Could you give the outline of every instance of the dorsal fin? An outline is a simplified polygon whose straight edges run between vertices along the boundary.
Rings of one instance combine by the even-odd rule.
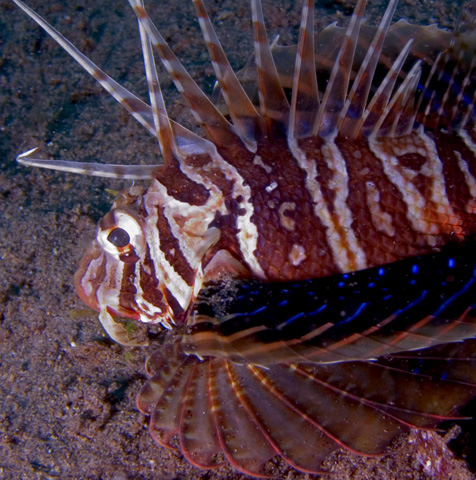
[[[281,85],[275,63],[274,62],[269,44],[264,22],[261,4],[261,0],[251,0],[255,56],[255,60],[258,73],[258,88],[261,113],[266,123],[266,119],[271,119],[287,124],[287,120],[289,111],[289,104]],[[264,134],[268,131],[268,125],[266,125]]]
[[[251,101],[248,97],[235,74],[220,43],[206,11],[202,0],[193,0],[196,8],[199,22],[208,50],[214,70],[216,76],[235,128],[240,137],[251,151],[256,151],[256,134],[259,123],[259,115]]]
[[[232,125],[228,122],[208,98],[192,78],[180,62],[150,19],[139,0],[128,0],[141,23],[145,29],[151,43],[157,51],[164,66],[171,76],[178,90],[188,102],[192,112],[203,127],[212,141],[219,147],[227,148],[231,145],[237,145],[242,144],[240,138],[235,132]]]
[[[82,53],[68,40],[60,33],[29,7],[20,0],[13,0],[16,5],[20,8],[42,28],[77,62],[112,96],[130,112],[138,122],[142,124],[149,132],[155,136],[157,132],[154,127],[150,107],[110,77]]]
[[[291,106],[289,123],[288,134],[295,138],[308,136],[311,132],[319,106],[319,96],[316,72],[314,44],[314,0],[305,0],[303,7],[301,19],[299,41],[296,56],[292,90]]]
[[[455,58],[456,64],[451,70],[451,72],[446,72],[446,74],[440,76],[442,83],[446,83],[446,87],[441,97],[438,102],[438,107],[436,111],[436,117],[438,121],[444,117],[446,112],[453,109],[449,104],[449,103],[453,104],[456,100],[454,95],[456,92],[461,93],[461,85],[458,78],[458,73],[463,69],[462,61],[465,53],[463,48],[460,48],[457,54],[457,58]],[[452,52],[451,51],[446,54],[449,58]],[[451,125],[451,120],[449,120],[447,124]],[[436,128],[440,125],[437,123]]]
[[[154,123],[152,108],[109,76],[82,53],[69,41],[35,12],[20,0],[14,0],[15,4],[20,8],[41,27],[88,73],[143,126],[153,135],[158,138],[158,131]],[[73,162],[65,160],[57,160],[25,158],[32,153],[34,149],[18,156],[18,161],[24,165],[33,166],[61,171],[111,178],[138,179],[151,178],[158,165],[145,166],[129,165],[106,165],[97,163]],[[165,117],[160,119],[161,122],[170,122],[174,137],[179,150],[185,154],[206,152],[211,154],[215,149],[214,145],[177,123]],[[165,113],[159,111],[159,117],[164,117]]]
[[[469,120],[474,118],[475,113],[476,109],[476,88],[472,95],[473,96],[469,95],[468,96],[469,101],[466,107],[465,109],[464,107],[461,123],[461,128],[465,129]]]
[[[363,114],[360,121],[362,131],[366,136],[370,131],[375,133],[375,126],[381,119],[383,115],[384,115],[397,79],[410,50],[412,40],[409,40],[389,70],[376,91]]]
[[[472,78],[474,72],[474,68],[476,64],[476,56],[473,55],[472,57],[470,66],[466,74],[461,83],[461,86],[451,109],[450,120],[450,124],[458,124],[459,128],[464,128],[467,120],[465,120],[467,111],[469,114],[474,113],[474,95],[476,95],[476,89],[472,92],[470,91]]]
[[[421,62],[417,61],[414,65],[401,84],[384,110],[375,124],[369,136],[373,138],[379,135],[383,135],[396,136],[399,121],[409,102],[411,102],[409,117],[413,119],[413,102],[415,98],[416,89],[421,73]],[[401,129],[405,130],[408,128],[408,117]],[[383,128],[384,124],[388,128]]]
[[[451,42],[450,51],[453,50],[458,53],[458,66],[453,73],[456,77],[458,72],[465,74],[454,90],[457,93],[456,98],[452,103],[449,121],[452,126],[456,125],[463,129],[466,125],[467,119],[474,116],[474,101],[476,94],[476,82],[474,68],[476,64],[476,36],[474,32],[476,31],[476,4],[473,2],[467,2],[463,9]],[[465,68],[468,62],[468,57],[470,57],[469,67]]]
[[[338,117],[344,106],[345,100],[347,95],[354,56],[364,12],[366,0],[358,0],[345,35],[343,42],[336,59],[319,109],[316,122],[313,129],[313,134],[326,138],[332,135],[336,129]]]
[[[476,73],[475,69],[476,61],[476,36],[475,32],[476,20],[476,5],[471,1],[466,3],[462,9],[462,14],[455,31],[449,34],[450,40],[447,46],[442,49],[432,65],[431,71],[426,80],[424,89],[418,103],[418,115],[417,120],[427,128],[435,130],[443,128],[449,131],[462,129],[466,128],[468,121],[473,120],[475,116],[476,84]]]
[[[157,135],[160,149],[163,157],[166,164],[170,164],[173,158],[177,158],[180,156],[171,125],[166,109],[155,64],[150,41],[142,24],[138,20],[139,31],[140,35],[148,88],[153,115],[154,124],[157,131]],[[139,0],[139,1],[143,8],[143,1]]]
[[[388,5],[365,57],[355,78],[343,109],[339,117],[338,124],[339,133],[345,136],[349,136],[354,139],[360,134],[359,123],[356,119],[361,118],[368,101],[370,89],[372,85],[376,68],[380,57],[380,55],[398,0],[391,0]]]
[[[429,96],[431,96],[431,93],[429,93],[429,86],[431,81],[434,77],[435,73],[440,62],[443,54],[441,51],[437,56],[432,66],[429,74],[426,80],[421,93],[418,99],[415,109],[417,113],[423,110],[424,114],[422,124],[425,124],[425,120],[431,101],[427,101]],[[425,104],[427,105],[426,109],[422,108]]]
[[[414,72],[409,75],[409,81],[405,91],[404,90],[399,112],[395,117],[389,133],[390,136],[400,136],[410,134],[415,126],[415,121],[417,112],[415,108],[415,99],[417,96],[417,92],[422,73],[421,63],[417,62],[414,66]]]

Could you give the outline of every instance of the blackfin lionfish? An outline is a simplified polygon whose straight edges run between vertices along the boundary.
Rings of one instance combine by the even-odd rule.
[[[251,0],[254,56],[239,74],[233,72],[201,0],[193,0],[217,80],[216,102],[210,101],[187,72],[149,18],[141,0],[128,0],[137,16],[150,98],[148,105],[113,80],[20,0],[14,0],[158,140],[164,163],[150,166],[119,166],[32,159],[29,152],[18,157],[21,163],[78,173],[128,179],[150,179],[147,190],[133,187],[118,196],[111,211],[99,223],[96,237],[82,261],[74,282],[82,300],[97,311],[107,334],[124,345],[141,345],[119,319],[124,318],[165,327],[164,339],[146,361],[149,378],[137,397],[138,408],[150,417],[150,432],[159,445],[179,449],[190,462],[203,469],[213,468],[225,459],[236,469],[253,476],[266,476],[266,463],[277,456],[302,472],[320,472],[323,460],[339,447],[368,456],[383,453],[392,439],[405,430],[435,428],[442,420],[455,418],[456,411],[476,395],[476,247],[476,137],[475,4],[469,4],[454,32],[399,21],[391,25],[397,0],[391,0],[377,28],[363,21],[366,0],[358,0],[347,28],[331,25],[315,36],[312,0],[304,0],[297,47],[282,47],[268,39],[260,0]],[[208,137],[200,137],[168,118],[154,62],[155,51]]]

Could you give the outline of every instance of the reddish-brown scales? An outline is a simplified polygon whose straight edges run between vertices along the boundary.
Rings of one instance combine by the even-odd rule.
[[[256,225],[259,233],[257,255],[258,260],[269,280],[283,280],[286,274],[295,279],[321,275],[322,269],[322,261],[318,261],[310,256],[294,268],[289,259],[291,249],[294,244],[298,244],[304,247],[314,245],[318,248],[325,245],[323,228],[313,212],[312,200],[305,187],[305,173],[297,167],[286,147],[285,142],[281,139],[273,142],[261,142],[257,152],[265,167],[254,165],[250,172],[243,172],[243,176],[251,188],[252,194],[253,215],[251,219]],[[286,218],[291,218],[289,213],[292,209],[292,223],[286,222]]]
[[[397,235],[391,235],[387,232],[377,229],[375,225],[375,212],[370,211],[367,196],[367,182],[371,183],[379,194],[378,205],[382,213],[390,214],[397,211],[405,211],[405,205],[400,195],[386,177],[379,162],[375,162],[365,140],[358,140],[351,142],[339,138],[335,140],[347,163],[349,178],[349,199],[348,203],[354,219],[353,227],[360,242],[365,245],[369,263],[375,265],[390,263],[408,254],[408,252],[401,249],[401,244],[410,245],[414,238],[408,235],[408,221],[403,229],[394,225],[393,231]],[[407,234],[407,238],[401,238]]]

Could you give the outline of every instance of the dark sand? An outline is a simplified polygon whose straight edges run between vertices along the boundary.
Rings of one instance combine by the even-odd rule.
[[[135,409],[135,397],[145,378],[143,364],[146,352],[140,349],[126,349],[111,342],[105,335],[94,313],[84,308],[73,290],[73,274],[85,247],[94,234],[96,221],[107,211],[113,199],[106,189],[121,189],[121,183],[20,167],[15,162],[15,155],[38,145],[41,157],[124,163],[157,162],[157,150],[154,140],[89,78],[53,41],[9,1],[0,0],[0,362],[0,479],[192,479],[245,478],[226,466],[209,473],[194,468],[177,453],[155,446],[147,430],[147,419]],[[125,0],[76,0],[61,2],[32,0],[28,2],[117,80],[142,95],[145,89],[135,18]],[[343,452],[330,458],[327,467],[335,473],[325,479],[377,479],[474,478],[464,462],[454,458],[441,440],[432,442],[445,469],[441,476],[422,465],[433,458],[425,457],[426,447],[405,437],[399,440],[388,456],[369,459]],[[159,1],[149,10],[161,30],[196,78],[209,90],[213,84],[213,73],[198,33],[191,2]],[[207,2],[233,66],[240,67],[251,52],[248,0]],[[271,38],[280,31],[283,42],[295,42],[300,7],[289,0],[263,2]],[[451,26],[460,6],[452,3],[414,1],[401,4],[398,14],[418,23],[440,22],[443,26]],[[187,122],[188,116],[165,74],[161,76],[171,116],[181,122]],[[348,16],[350,2],[343,1],[318,12],[320,26]],[[287,467],[276,467],[276,478],[291,479],[308,478]],[[382,9],[381,2],[371,6],[367,17],[374,18]]]

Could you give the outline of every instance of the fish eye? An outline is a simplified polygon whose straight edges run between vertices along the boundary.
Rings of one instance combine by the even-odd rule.
[[[102,249],[119,260],[122,255],[134,253],[141,256],[145,248],[144,244],[142,228],[137,218],[132,214],[126,211],[119,209],[114,209],[99,222],[97,233],[97,240]]]
[[[112,229],[108,236],[107,235],[107,240],[113,245],[118,248],[125,247],[130,243],[130,237],[126,230],[121,228],[117,227]]]

